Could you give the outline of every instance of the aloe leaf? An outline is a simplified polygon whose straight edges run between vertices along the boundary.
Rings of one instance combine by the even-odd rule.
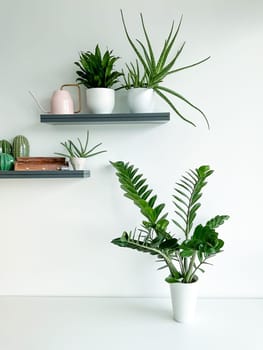
[[[104,150],[103,151],[99,151],[95,153],[92,154],[88,153],[90,154],[85,154],[86,159],[87,158],[92,157],[99,154],[106,152],[108,151]]]
[[[140,14],[141,20],[141,21],[144,33],[147,43],[151,59],[151,64],[153,70],[154,68],[154,71],[156,66],[155,61],[155,59],[153,51],[149,37],[145,26],[143,17],[142,13]]]
[[[179,117],[190,124],[196,127],[196,125],[191,121],[186,118],[177,110],[173,104],[160,90],[160,86],[158,86],[158,87],[154,89],[159,96],[166,101],[168,105],[172,108]]]
[[[69,154],[60,153],[58,152],[54,152],[54,154],[62,156],[66,158],[69,158]]]
[[[93,147],[87,152],[85,153],[87,154],[91,153],[93,151],[101,145],[103,144],[101,143],[96,144],[94,147]]]
[[[155,71],[155,67],[151,60],[145,47],[141,41],[137,39],[136,40],[141,47],[144,53],[145,58],[147,63],[147,69],[144,70],[150,75],[150,73]],[[150,69],[148,68],[149,66],[150,68]],[[138,74],[138,71],[137,72]]]
[[[191,68],[200,64],[206,61],[212,57],[210,56],[207,57],[197,62],[196,63],[181,67],[181,68],[176,69],[169,72],[168,74],[172,74],[186,69]]]
[[[198,108],[198,107],[194,105],[189,101],[181,95],[178,93],[168,88],[162,86],[158,86],[158,90],[159,89],[166,92],[171,94],[177,97],[185,102],[193,108],[201,113],[201,114],[204,118],[208,127],[209,130],[210,128],[210,126],[206,116],[205,115],[202,111],[202,110]]]
[[[182,52],[182,51],[184,47],[185,43],[183,43],[180,48],[177,52],[174,58],[164,67],[158,71],[159,73],[155,75],[155,79],[158,80],[164,79],[169,73],[170,70],[174,65],[176,61]]]
[[[121,14],[121,17],[122,21],[126,36],[131,46],[139,59],[144,67],[145,70],[147,70],[147,64],[139,51],[136,46],[133,42],[128,32],[124,18],[124,16],[122,10],[120,10]]]
[[[174,26],[174,22],[173,21],[172,26],[170,32],[162,50],[160,57],[157,64],[157,70],[161,69],[164,66],[170,52],[179,32],[181,25],[183,16],[181,16],[180,20],[174,35],[172,39],[171,38],[173,31]],[[184,43],[181,49],[181,52],[183,49]],[[180,54],[181,53],[179,53],[176,58],[178,58]]]

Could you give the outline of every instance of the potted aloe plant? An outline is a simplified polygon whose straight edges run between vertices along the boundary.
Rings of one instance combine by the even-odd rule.
[[[75,143],[71,140],[68,140],[64,142],[61,142],[61,145],[66,149],[67,153],[65,153],[55,152],[55,154],[68,158],[69,158],[71,164],[74,170],[81,170],[85,169],[86,161],[87,158],[97,155],[101,153],[106,152],[106,150],[99,151],[93,152],[103,143],[99,143],[92,147],[93,148],[88,149],[89,139],[89,132],[87,129],[86,139],[84,143],[79,139],[81,138],[77,138],[78,142],[79,143]]]
[[[102,53],[98,44],[93,52],[89,51],[80,53],[78,62],[74,62],[79,68],[76,72],[78,76],[77,81],[82,84],[87,88],[86,93],[88,111],[92,113],[111,113],[115,104],[115,91],[112,86],[117,83],[122,73],[114,69],[114,65],[119,58],[119,57],[112,54],[113,51],[106,50],[105,53]]]
[[[170,99],[170,95],[177,98],[196,110],[203,116],[209,129],[209,123],[204,113],[196,106],[178,92],[168,87],[163,84],[164,79],[168,76],[198,65],[208,60],[211,57],[208,57],[192,64],[177,68],[174,67],[183,50],[185,43],[182,44],[177,51],[173,54],[172,53],[182,22],[182,17],[176,29],[174,29],[174,21],[158,57],[158,59],[155,53],[145,25],[143,15],[140,14],[141,23],[145,41],[145,43],[138,39],[132,40],[127,28],[122,10],[121,11],[121,18],[126,36],[136,56],[135,63],[126,64],[127,72],[124,76],[124,81],[122,88],[128,89],[128,103],[132,112],[152,112],[153,106],[153,99],[154,93],[160,96],[172,109],[177,115],[185,121],[195,126],[195,124],[184,116]]]
[[[148,253],[157,257],[157,261],[162,263],[161,269],[167,267],[169,274],[166,280],[170,285],[174,320],[181,322],[188,322],[193,320],[196,301],[199,272],[204,272],[203,268],[213,256],[221,252],[224,242],[218,235],[216,229],[228,219],[228,215],[217,215],[203,224],[193,225],[200,205],[203,187],[207,184],[207,179],[213,172],[209,166],[201,166],[194,170],[187,171],[176,185],[173,197],[175,209],[175,217],[172,221],[178,230],[177,235],[171,233],[168,227],[169,223],[168,214],[164,212],[165,204],[157,204],[157,196],[152,194],[152,190],[148,188],[147,181],[134,166],[123,162],[110,162],[115,169],[122,189],[127,197],[137,206],[144,217],[141,228],[130,231],[125,231],[120,237],[113,239],[112,243],[118,246],[134,249],[144,253]]]

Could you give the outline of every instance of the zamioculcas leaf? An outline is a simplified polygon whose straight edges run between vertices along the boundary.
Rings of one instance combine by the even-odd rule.
[[[224,244],[223,240],[219,238],[215,228],[223,224],[229,217],[226,215],[218,215],[207,222],[204,226],[201,223],[192,229],[196,214],[201,205],[198,200],[201,196],[201,192],[206,183],[206,179],[214,172],[207,166],[202,166],[194,170],[188,171],[176,185],[174,199],[174,203],[176,208],[175,212],[178,218],[172,222],[184,233],[185,238],[183,240],[175,238],[168,230],[169,221],[167,218],[168,213],[163,214],[164,204],[156,204],[157,198],[156,194],[150,197],[152,190],[148,189],[147,181],[142,174],[138,174],[138,169],[131,164],[118,161],[120,162],[111,162],[116,171],[120,184],[125,196],[133,201],[146,219],[142,221],[142,228],[129,233],[125,231],[120,237],[112,240],[113,244],[157,256],[158,260],[163,265],[158,269],[169,268],[170,276],[165,280],[170,283],[181,282],[186,283],[190,283],[196,280],[196,275],[197,271],[204,271],[201,266],[208,263],[207,260],[221,252]]]

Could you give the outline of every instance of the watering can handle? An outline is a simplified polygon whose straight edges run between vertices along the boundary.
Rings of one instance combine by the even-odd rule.
[[[78,110],[74,111],[74,113],[80,113],[81,109],[81,93],[79,84],[63,84],[60,88],[60,90],[64,90],[62,89],[66,86],[73,86],[77,87],[78,91],[78,108],[79,106]]]

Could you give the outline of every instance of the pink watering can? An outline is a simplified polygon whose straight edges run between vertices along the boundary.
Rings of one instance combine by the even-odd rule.
[[[79,113],[81,109],[81,99],[80,88],[78,84],[65,84],[60,87],[60,89],[54,92],[51,98],[51,111],[49,112],[44,109],[37,99],[34,94],[30,91],[29,92],[39,107],[44,113],[55,114],[70,114]],[[62,89],[66,86],[73,86],[77,87],[78,91],[78,102],[79,106],[78,110],[74,111],[74,103],[69,91]]]

